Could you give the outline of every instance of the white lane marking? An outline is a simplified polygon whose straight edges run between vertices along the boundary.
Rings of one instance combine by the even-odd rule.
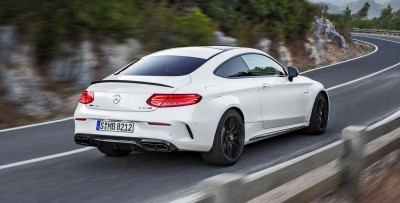
[[[377,39],[383,39],[381,38],[377,38],[371,37],[369,36],[383,37],[396,38],[400,38],[400,37],[396,36],[385,35],[381,35],[367,34],[359,33],[355,33],[354,34],[358,36],[356,37],[367,37]],[[395,41],[393,41],[397,43],[399,42]]]
[[[369,44],[375,47],[374,51],[371,52],[367,54],[354,58],[343,61],[337,63],[331,64],[324,66],[316,68],[302,72],[301,73],[301,74],[314,71],[317,70],[329,67],[336,65],[337,65],[351,61],[359,59],[370,55],[373,54],[379,50],[378,46],[376,46],[376,45],[365,41],[354,39],[354,41],[358,41],[368,44]]]
[[[366,79],[381,73],[389,70],[395,68],[400,65],[400,63],[398,63],[396,64],[391,66],[387,68],[381,70],[377,72],[375,72],[371,74],[354,80],[338,85],[331,87],[325,90],[327,90],[328,91],[336,89],[347,85],[352,84],[359,81]]]
[[[385,41],[391,42],[394,43],[398,43],[399,45],[400,42],[398,41],[391,40],[382,38],[373,37],[369,36],[359,35],[359,37],[362,37],[374,39]]]
[[[0,170],[14,167],[28,164],[42,161],[56,158],[70,155],[86,151],[93,149],[95,147],[86,147],[79,149],[65,152],[51,155],[37,158],[27,160],[19,162],[3,165],[0,166]]]
[[[0,130],[0,133],[10,131],[21,129],[33,127],[38,126],[50,124],[61,122],[73,119],[73,117],[67,117],[69,118],[65,118],[57,120],[45,122],[34,124],[33,124],[22,126],[11,128]]]

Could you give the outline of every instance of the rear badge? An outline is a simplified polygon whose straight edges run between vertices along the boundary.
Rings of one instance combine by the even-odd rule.
[[[142,110],[148,110],[153,108],[149,106],[148,106],[140,106],[139,109]]]
[[[118,94],[116,94],[115,96],[114,94],[113,101],[114,104],[118,104],[120,101],[121,100],[121,96]]]

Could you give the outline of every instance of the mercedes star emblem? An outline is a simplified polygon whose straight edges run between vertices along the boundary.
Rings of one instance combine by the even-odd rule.
[[[114,94],[113,101],[114,104],[118,104],[120,101],[121,100],[121,96],[118,94],[116,94],[115,96]]]

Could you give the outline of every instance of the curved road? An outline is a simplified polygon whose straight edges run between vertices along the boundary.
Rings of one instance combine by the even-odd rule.
[[[328,90],[331,102],[330,122],[326,133],[321,136],[309,136],[296,133],[292,133],[269,139],[246,146],[242,157],[236,165],[229,167],[216,167],[205,165],[198,153],[181,152],[167,153],[135,153],[125,158],[114,158],[106,157],[97,151],[92,149],[68,155],[12,167],[4,168],[5,165],[74,150],[82,148],[73,143],[74,124],[72,120],[7,131],[0,131],[0,202],[104,202],[108,201],[117,202],[164,202],[184,195],[193,192],[195,184],[202,179],[225,172],[244,173],[250,173],[277,164],[318,148],[339,139],[341,130],[350,125],[363,125],[370,124],[400,109],[400,38],[360,36],[354,38],[372,43],[379,47],[376,52],[365,57],[316,70],[304,73],[307,76],[323,83]]]

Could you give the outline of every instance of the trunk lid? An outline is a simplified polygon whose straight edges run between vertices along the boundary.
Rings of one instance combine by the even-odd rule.
[[[92,109],[121,111],[144,112],[154,111],[158,108],[147,105],[147,99],[155,93],[170,94],[174,92],[179,88],[188,84],[191,82],[190,76],[187,75],[181,76],[126,76],[122,75],[120,76],[112,75],[101,81],[96,81],[86,90],[94,92],[94,101],[86,106]]]

